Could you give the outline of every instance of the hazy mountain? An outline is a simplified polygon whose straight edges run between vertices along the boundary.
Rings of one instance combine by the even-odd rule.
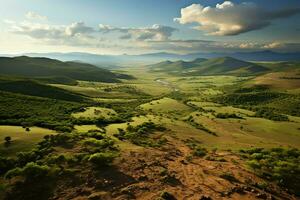
[[[93,64],[99,67],[109,69],[114,69],[118,68],[123,65],[129,66],[136,65],[143,65],[152,64],[166,60],[174,61],[179,60],[191,61],[197,58],[212,58],[227,57],[231,57],[242,60],[251,61],[300,61],[300,52],[288,53],[281,53],[270,51],[257,51],[255,52],[246,52],[224,53],[203,53],[181,54],[176,54],[163,52],[146,54],[132,55],[122,54],[124,55],[104,55],[85,53],[76,52],[66,53],[27,53],[22,55],[33,57],[46,57],[63,61],[70,61],[83,62]],[[5,56],[13,56],[11,55],[2,55]]]

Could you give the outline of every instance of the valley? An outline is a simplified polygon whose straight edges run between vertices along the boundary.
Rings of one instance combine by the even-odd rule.
[[[72,83],[58,81],[49,74],[32,76],[21,74],[19,70],[2,73],[0,63],[0,135],[2,139],[0,151],[0,199],[153,199],[298,199],[300,194],[299,182],[300,178],[300,116],[299,63],[290,63],[288,68],[280,68],[278,62],[265,64],[240,61],[226,57],[212,60],[200,59],[189,62],[165,62],[157,64],[122,68],[118,71],[108,71],[100,80],[96,80],[94,75],[71,76],[75,71],[63,75],[72,79]],[[46,66],[51,66],[52,60],[47,60]],[[211,71],[205,71],[209,65]],[[32,64],[24,65],[30,68]]]

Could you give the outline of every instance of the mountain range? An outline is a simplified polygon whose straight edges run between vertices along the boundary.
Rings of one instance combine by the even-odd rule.
[[[149,66],[152,71],[159,72],[165,72],[170,74],[185,75],[220,75],[227,74],[244,75],[255,74],[265,72],[270,70],[268,68],[255,63],[240,60],[230,57],[221,57],[219,58],[213,58],[209,59],[199,58],[192,61],[183,61],[181,60],[173,62],[171,61],[166,61],[155,64]]]
[[[172,60],[170,61],[180,60],[191,61],[197,58],[207,58],[232,57],[236,59],[248,61],[300,61],[300,52],[288,53],[282,53],[270,51],[257,51],[253,52],[246,52],[224,53],[203,53],[181,54],[168,53],[164,52],[154,53],[135,55],[129,55],[125,54],[121,55],[104,55],[85,53],[78,52],[64,53],[26,53],[21,55],[33,57],[46,57],[63,61],[70,61],[83,62],[93,64],[98,66],[102,68],[113,69],[118,68],[120,65],[131,66],[134,64],[145,65],[152,64],[166,60]],[[19,55],[6,55],[1,56],[21,56]]]

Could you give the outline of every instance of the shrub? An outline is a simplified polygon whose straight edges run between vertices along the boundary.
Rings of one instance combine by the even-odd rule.
[[[113,161],[116,156],[117,155],[113,153],[109,153],[108,152],[104,153],[98,153],[92,154],[90,157],[89,155],[89,159],[87,160],[91,162],[97,166],[101,167],[109,165]]]
[[[83,139],[83,144],[89,146],[96,147],[100,149],[105,149],[113,146],[114,145],[114,141],[110,139],[105,138],[107,139],[98,140],[94,138],[88,138],[84,140]]]
[[[255,148],[257,149],[244,150],[242,155],[250,160],[247,161],[248,166],[252,168],[258,175],[269,180],[275,181],[281,186],[287,188],[291,192],[297,195],[300,195],[300,184],[299,186],[300,178],[300,151],[296,149],[292,149],[276,148],[268,149]]]
[[[193,154],[194,156],[203,157],[207,154],[207,150],[204,148],[198,146],[198,147],[195,148],[193,152]]]
[[[161,137],[155,139],[150,137],[150,134],[156,131],[163,131],[167,129],[164,126],[150,122],[145,122],[135,127],[131,126],[133,125],[128,125],[126,129],[126,131],[120,128],[118,129],[118,133],[113,135],[116,137],[121,140],[128,140],[132,142],[134,144],[147,147],[158,147],[166,143],[167,142],[166,138]]]
[[[5,142],[5,143],[9,144],[11,141],[11,137],[9,136],[7,136],[4,138]]]
[[[9,170],[14,167],[15,163],[15,160],[11,159],[12,158],[7,158],[0,156],[0,174],[4,174],[5,173]]]
[[[21,168],[18,167],[8,171],[5,175],[5,178],[11,178],[15,176],[23,176],[27,179],[37,179],[45,176],[49,173],[50,169],[48,166],[44,165],[39,165],[33,162],[29,162],[31,163],[27,163],[25,167]]]

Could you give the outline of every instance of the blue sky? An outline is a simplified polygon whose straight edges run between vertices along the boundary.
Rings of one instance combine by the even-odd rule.
[[[106,54],[118,54],[127,53],[132,54],[163,51],[170,52],[183,53],[221,51],[250,51],[263,50],[286,51],[299,51],[300,36],[300,0],[252,0],[240,1],[200,0],[196,1],[188,0],[8,0],[0,0],[0,53],[47,52],[68,52],[73,51]]]

